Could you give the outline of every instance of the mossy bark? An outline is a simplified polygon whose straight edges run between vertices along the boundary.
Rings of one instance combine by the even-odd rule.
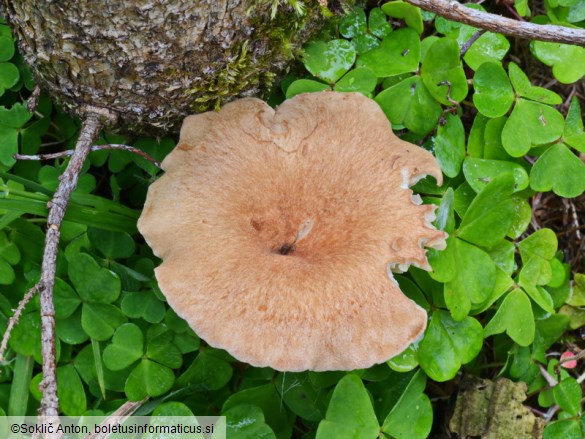
[[[473,377],[469,377],[461,382],[454,412],[449,424],[451,432],[456,433],[459,438],[475,437],[485,439],[530,439],[541,438],[544,426],[544,421],[536,417],[527,407],[522,404],[526,397],[527,385],[522,382],[514,382],[505,378],[501,378],[495,381]]]
[[[5,15],[18,35],[20,47],[26,61],[32,68],[37,83],[60,104],[74,112],[83,105],[102,107],[118,114],[122,128],[131,131],[166,131],[176,129],[185,115],[215,108],[236,97],[259,95],[270,87],[292,59],[293,54],[324,21],[319,1],[307,0],[304,14],[299,14],[286,2],[279,2],[274,16],[274,1],[258,0],[170,0],[163,2],[152,0],[104,0],[97,2],[86,0],[45,1],[27,0],[2,0]]]

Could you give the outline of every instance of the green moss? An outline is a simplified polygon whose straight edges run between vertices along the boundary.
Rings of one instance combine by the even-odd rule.
[[[298,16],[304,16],[306,7],[303,1],[297,0],[256,0],[250,8],[249,12],[253,11],[255,8],[260,7],[260,8],[268,6],[270,12],[271,18],[275,18],[279,11],[284,7],[288,6],[293,9]]]
[[[291,14],[291,8],[300,7],[300,1],[283,1],[261,0],[254,3],[248,10],[250,22],[255,30],[250,38],[232,47],[228,63],[223,62],[209,65],[209,69],[213,73],[206,76],[211,79],[188,91],[188,93],[196,96],[191,106],[192,111],[200,112],[218,108],[225,103],[253,88],[264,91],[271,87],[310,35],[319,28],[323,21],[316,18],[322,16],[317,0],[303,5],[303,14]],[[253,50],[252,44],[260,44],[264,50]],[[291,26],[291,19],[295,21]]]
[[[234,54],[231,58],[232,60],[226,65],[217,66],[217,70],[213,77],[213,81],[207,83],[204,89],[195,89],[188,91],[191,93],[201,95],[194,100],[193,109],[198,112],[205,111],[212,109],[217,109],[224,103],[234,96],[239,94],[248,89],[253,85],[264,84],[271,85],[277,75],[267,70],[255,63],[253,54],[248,50],[249,40],[245,40],[240,46],[234,49]]]

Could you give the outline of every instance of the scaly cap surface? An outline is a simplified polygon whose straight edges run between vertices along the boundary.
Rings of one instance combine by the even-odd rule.
[[[374,101],[356,93],[325,92],[300,95],[283,103],[276,111],[259,99],[243,99],[226,105],[221,110],[188,117],[183,125],[178,146],[162,163],[166,173],[151,186],[138,227],[153,250],[164,261],[156,270],[157,281],[172,308],[210,345],[225,349],[243,362],[288,371],[317,370],[347,370],[365,368],[395,356],[423,334],[427,319],[425,311],[404,295],[386,270],[388,265],[404,270],[411,264],[429,269],[423,245],[439,248],[444,246],[445,233],[433,229],[434,206],[419,204],[408,187],[428,173],[441,182],[442,174],[432,154],[395,136],[385,115]]]

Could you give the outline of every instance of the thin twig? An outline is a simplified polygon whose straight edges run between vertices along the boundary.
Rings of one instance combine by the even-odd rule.
[[[585,30],[554,25],[541,25],[512,19],[466,7],[456,1],[448,0],[404,0],[408,3],[434,13],[445,18],[497,33],[528,39],[585,46]]]
[[[91,149],[91,145],[97,137],[102,126],[101,118],[97,114],[89,113],[82,124],[82,128],[73,154],[67,168],[61,176],[59,184],[53,198],[48,204],[49,211],[47,221],[47,228],[40,280],[36,287],[40,292],[41,324],[41,351],[43,360],[42,369],[43,378],[39,386],[43,394],[39,411],[40,418],[49,419],[55,419],[58,415],[57,379],[56,374],[55,339],[55,316],[53,300],[53,294],[61,223],[72,193],[76,187],[84,163]]]
[[[572,216],[574,228],[575,231],[576,229],[576,237],[577,239],[581,239],[581,233],[580,231],[581,227],[579,223],[579,218],[575,205],[572,201],[569,201],[570,208]]]
[[[532,199],[532,207],[531,224],[534,230],[534,231],[538,231],[541,227],[535,214],[535,213],[540,207],[541,198],[542,194],[541,193],[537,193]],[[527,158],[529,157],[524,157]]]
[[[549,386],[553,387],[557,385],[558,383],[557,379],[550,374],[541,364],[538,364],[541,374],[545,379],[549,385]]]
[[[133,146],[122,144],[106,144],[102,145],[95,145],[91,147],[91,152],[106,150],[124,150],[139,155],[152,163],[159,168],[161,168],[161,163],[145,152]],[[34,155],[28,155],[14,154],[13,157],[16,160],[48,160],[70,156],[74,153],[74,150],[68,150],[55,153]]]
[[[513,7],[507,2],[503,2],[506,8],[517,20],[521,21],[525,21],[523,17],[521,17]]]
[[[110,426],[118,423],[121,424],[129,417],[149,399],[147,398],[140,401],[127,401],[115,411],[112,413],[100,423],[100,427]],[[86,436],[85,439],[100,439],[104,438],[103,433],[93,433]]]
[[[539,410],[533,407],[529,406],[527,406],[530,411],[536,415],[540,417],[545,417],[546,415],[546,413]]]
[[[452,85],[450,81],[445,80],[438,83],[437,82],[437,86],[441,86],[446,85],[447,87],[446,99],[451,103],[456,106],[458,106],[458,102],[451,98],[451,91]]]
[[[5,352],[7,348],[11,333],[14,328],[17,324],[26,306],[29,302],[39,290],[40,285],[38,284],[29,290],[26,294],[20,301],[12,316],[10,318],[5,332],[3,336],[2,341],[0,345],[0,364],[4,362],[4,358]]]
[[[544,417],[545,421],[548,422],[553,418],[556,413],[560,408],[558,405],[552,405],[554,406],[550,407]]]
[[[584,380],[585,382],[585,372],[581,374],[577,379],[577,383],[581,384]]]
[[[460,50],[460,55],[462,58],[473,44],[476,41],[487,31],[483,29],[479,29],[463,44]]]

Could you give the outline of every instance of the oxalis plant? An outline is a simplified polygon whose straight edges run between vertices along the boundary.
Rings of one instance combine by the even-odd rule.
[[[429,250],[430,273],[415,268],[395,277],[404,293],[427,311],[430,319],[424,337],[398,356],[369,369],[346,372],[281,373],[240,363],[223,351],[207,346],[167,305],[152,272],[158,261],[137,233],[136,224],[148,185],[160,175],[159,163],[175,145],[175,137],[137,138],[104,132],[86,142],[87,160],[66,157],[79,139],[80,123],[38,93],[7,26],[0,25],[0,330],[5,336],[0,349],[0,415],[35,415],[43,394],[39,388],[46,338],[41,336],[40,300],[34,287],[42,276],[48,208],[61,179],[73,178],[75,188],[62,222],[52,298],[55,310],[55,362],[59,411],[66,415],[106,415],[121,407],[144,415],[226,415],[229,438],[436,438],[451,432],[459,436],[581,438],[585,433],[582,415],[583,347],[580,330],[585,324],[584,234],[585,140],[582,116],[585,67],[585,8],[580,0],[520,1],[510,3],[440,8],[447,1],[392,1],[373,8],[349,8],[320,36],[302,47],[301,64],[273,88],[267,99],[273,106],[300,93],[330,90],[362,93],[378,103],[400,136],[435,153],[446,181],[440,188],[429,178],[414,186],[424,202],[438,205],[436,227],[450,234],[445,251]],[[80,137],[91,135],[91,117]],[[33,112],[28,110],[26,99],[38,101]],[[79,169],[66,171],[66,166],[75,160]]]

